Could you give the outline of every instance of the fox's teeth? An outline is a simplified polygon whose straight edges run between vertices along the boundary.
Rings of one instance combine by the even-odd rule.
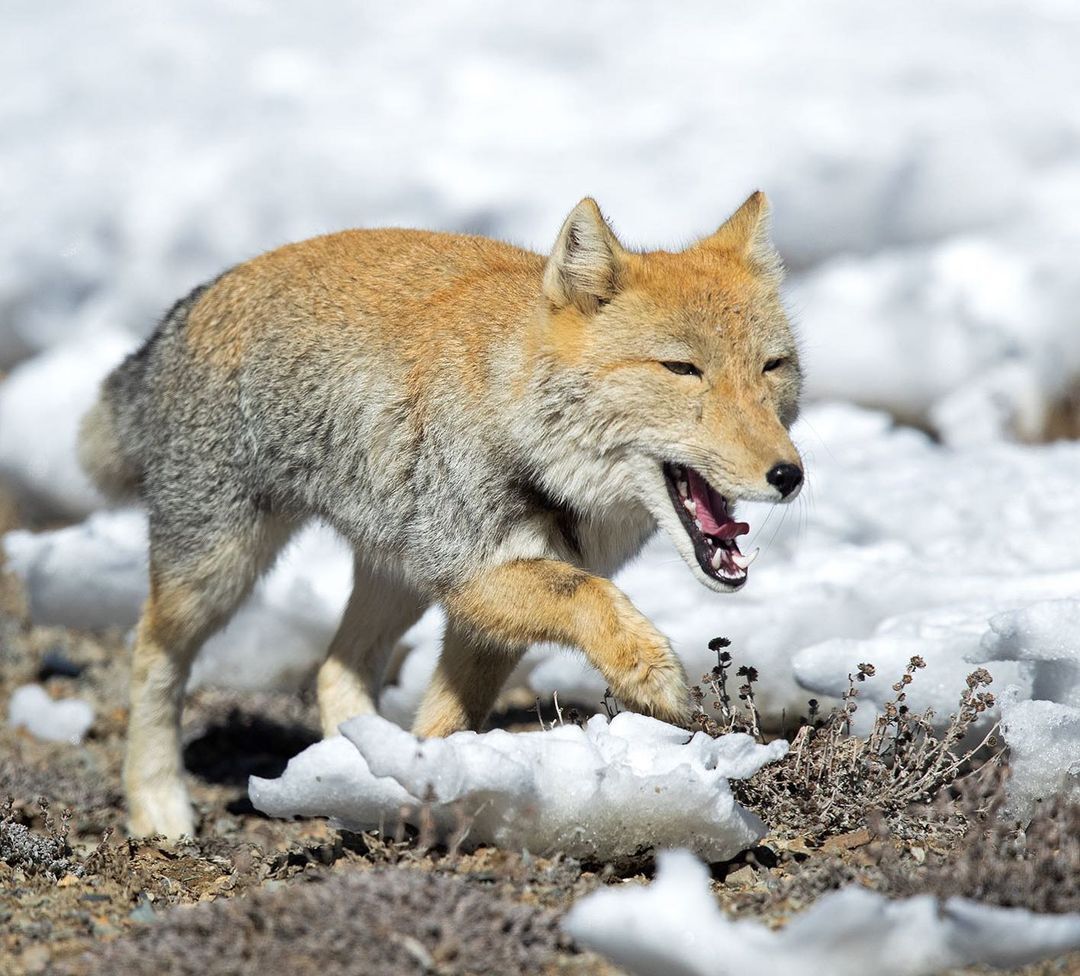
[[[678,490],[683,497],[687,497],[689,493],[688,483],[684,480],[679,480],[677,483]]]
[[[711,559],[711,564],[714,570],[719,570],[723,554],[723,549],[718,549],[713,555]]]
[[[694,523],[698,530],[703,532],[703,527],[701,521],[695,518]]]
[[[756,548],[747,554],[736,553],[732,553],[731,558],[732,562],[741,569],[746,570],[756,559],[760,553],[760,548]]]
[[[684,499],[684,507],[692,513],[696,514],[696,503],[691,499]]]

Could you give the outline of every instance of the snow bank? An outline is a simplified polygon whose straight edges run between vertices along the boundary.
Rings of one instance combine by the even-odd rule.
[[[578,944],[601,954],[634,976],[740,976],[757,971],[782,976],[826,971],[834,976],[920,976],[958,967],[982,965],[1011,968],[1080,948],[1080,915],[1038,915],[1025,910],[989,906],[956,897],[941,902],[929,895],[895,901],[854,886],[823,896],[778,932],[753,921],[729,921],[711,895],[708,869],[685,850],[664,852],[659,856],[656,880],[647,886],[632,884],[599,890],[575,903],[562,925]]]
[[[1025,687],[1008,686],[1001,704],[1002,735],[1009,747],[1010,776],[1007,786],[1010,813],[1017,818],[1031,817],[1038,802],[1059,794],[1080,802],[1080,599],[1041,601],[1022,608],[993,616],[980,642],[981,655],[989,662],[1016,661],[1030,679],[1030,694]],[[1001,664],[989,663],[987,667],[1000,668]]]
[[[980,444],[1003,439],[1039,437],[1049,408],[1080,375],[1080,330],[1068,325],[1063,311],[1080,303],[1080,284],[1069,270],[1070,255],[1080,243],[1080,227],[1074,221],[1068,237],[1048,243],[1037,238],[1004,242],[970,235],[917,248],[894,249],[866,257],[847,255],[831,259],[793,283],[792,298],[802,328],[808,396],[846,399],[887,410],[906,420],[932,425],[949,444]]]
[[[16,529],[2,536],[2,547],[8,569],[20,577],[25,584],[31,618],[37,624],[66,626],[86,630],[133,626],[148,591],[146,515],[138,510],[99,511],[78,525],[38,533]]]
[[[8,706],[8,724],[14,728],[22,727],[38,739],[79,744],[94,721],[94,709],[88,702],[77,698],[54,700],[42,685],[30,684],[18,687],[13,693]]]
[[[1026,820],[1033,815],[1038,803],[1058,794],[1075,802],[1080,802],[1080,708],[1043,700],[1022,700],[1014,689],[1010,689],[1001,706],[1002,735],[1009,748],[1009,779],[1006,785],[1009,813],[1017,819]]]
[[[921,654],[929,665],[906,690],[909,702],[919,709],[932,707],[942,725],[955,708],[965,675],[980,663],[994,675],[1000,707],[987,713],[979,727],[1000,716],[1004,741],[1009,747],[1010,778],[1007,785],[1010,813],[1017,818],[1031,817],[1037,803],[1058,793],[1080,799],[1080,599],[1059,599],[1038,601],[1002,611],[1017,600],[1005,598],[918,612],[884,621],[869,639],[827,641],[798,653],[794,672],[803,684],[825,694],[840,695],[847,684],[847,675],[862,660],[876,664],[878,675],[859,684],[859,709],[852,724],[857,732],[866,732],[883,702],[895,696],[891,686],[911,656]]]
[[[983,634],[980,643],[981,657],[987,661],[1010,661],[1025,662],[1031,677],[1031,697],[1080,708],[1080,598],[1036,602],[1018,610],[999,613],[989,619],[989,630]]]
[[[407,818],[416,824],[421,800],[428,800],[435,827],[445,836],[469,820],[469,841],[546,854],[608,859],[645,849],[683,843],[708,860],[724,860],[756,842],[766,831],[760,820],[734,802],[728,780],[748,777],[787,751],[783,741],[761,746],[744,734],[712,739],[702,733],[694,735],[644,716],[622,713],[610,721],[595,715],[584,728],[569,725],[532,733],[458,733],[447,738],[422,741],[382,718],[367,715],[342,724],[343,737],[318,743],[291,760],[284,774],[274,781],[252,777],[249,790],[253,805],[272,816],[325,815],[351,829],[370,829],[396,822],[408,806]]]

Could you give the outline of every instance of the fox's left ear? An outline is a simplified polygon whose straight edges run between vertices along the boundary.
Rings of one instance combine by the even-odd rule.
[[[543,279],[543,293],[555,308],[563,308],[573,305],[586,314],[592,313],[603,303],[613,298],[620,286],[625,251],[604,218],[595,200],[586,197],[574,209],[565,220],[546,266]]]
[[[772,276],[779,276],[782,272],[782,264],[769,236],[770,205],[764,193],[759,190],[749,196],[746,200],[715,233],[697,243],[694,247],[724,250],[740,255],[751,262],[759,272]]]

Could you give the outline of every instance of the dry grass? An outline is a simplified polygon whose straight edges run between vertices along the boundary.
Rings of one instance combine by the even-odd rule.
[[[933,811],[943,817],[960,818],[968,825],[965,833],[946,855],[929,856],[915,867],[895,857],[881,862],[891,890],[900,896],[929,892],[942,897],[961,896],[996,905],[1025,908],[1040,913],[1080,912],[1080,804],[1056,797],[1041,804],[1032,819],[1025,825],[1004,817],[1006,769],[997,768],[994,775],[971,779],[949,795],[940,797]]]
[[[791,749],[783,760],[768,765],[751,779],[732,783],[739,800],[783,833],[803,835],[813,842],[881,821],[895,831],[913,804],[930,802],[984,751],[996,745],[996,724],[973,747],[963,748],[983,713],[994,704],[993,695],[983,690],[993,679],[983,668],[970,674],[955,713],[941,733],[935,728],[932,711],[914,713],[907,704],[907,687],[926,662],[915,656],[893,687],[894,696],[876,718],[868,736],[852,735],[852,719],[858,708],[859,684],[876,672],[871,664],[863,664],[852,674],[840,705],[821,717],[816,700],[809,700],[809,713],[790,736]],[[754,698],[755,668],[739,666],[734,675],[743,680],[732,699],[729,674],[734,665],[727,639],[718,638],[709,644],[717,654],[717,664],[692,692],[699,707],[693,726],[714,736],[740,730],[763,740],[760,717]]]
[[[13,798],[9,797],[0,806],[0,862],[15,879],[42,879],[52,883],[70,875],[77,878],[93,868],[107,844],[110,831],[106,833],[98,847],[87,856],[78,854],[69,843],[71,812],[66,810],[62,812],[58,823],[52,816],[48,800],[42,796],[37,800],[43,823],[43,830],[37,833],[15,813]]]

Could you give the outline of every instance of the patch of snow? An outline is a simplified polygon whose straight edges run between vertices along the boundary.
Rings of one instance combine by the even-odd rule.
[[[283,775],[274,781],[252,777],[248,790],[255,807],[273,816],[322,815],[352,829],[370,829],[398,821],[405,806],[410,821],[417,824],[422,800],[428,801],[431,821],[444,837],[469,822],[469,841],[538,853],[609,859],[641,850],[683,843],[708,860],[724,860],[758,841],[766,829],[759,819],[734,801],[728,779],[745,778],[786,753],[786,742],[762,746],[743,734],[713,739],[700,732],[689,738],[686,731],[643,716],[623,712],[611,720],[595,715],[584,728],[568,724],[540,732],[510,734],[500,729],[481,734],[462,732],[444,739],[420,740],[377,715],[356,718],[341,725],[342,737],[318,743],[291,760]]]
[[[1017,610],[998,613],[989,619],[989,629],[982,637],[980,644],[981,658],[986,661],[1006,661],[1029,662],[1032,686],[1030,697],[1080,708],[1080,599],[1065,599],[1035,602]]]
[[[633,976],[736,976],[757,971],[782,976],[820,972],[838,976],[921,976],[976,964],[1012,968],[1080,948],[1080,915],[1040,915],[1022,909],[991,906],[956,897],[941,901],[928,895],[893,901],[872,891],[853,886],[825,895],[777,932],[755,921],[731,921],[723,914],[711,892],[708,869],[686,850],[661,852],[655,880],[647,886],[628,884],[598,890],[576,902],[562,924],[579,945],[599,953]]]
[[[54,700],[42,685],[28,684],[16,688],[8,703],[8,725],[14,728],[23,727],[32,735],[41,740],[79,744],[92,725],[95,717],[93,707],[86,701],[76,698]]]
[[[16,574],[25,584],[31,619],[39,625],[56,625],[88,630],[133,626],[148,592],[146,515],[140,511],[130,509],[97,512],[79,524],[49,531],[12,530],[0,540],[8,569]]]
[[[419,802],[393,778],[373,775],[363,757],[351,741],[340,734],[315,743],[291,759],[280,777],[273,779],[250,777],[249,795],[256,808],[273,817],[327,817],[336,825],[355,830],[384,829],[400,822],[404,808],[416,808]]]
[[[886,620],[869,639],[826,641],[797,654],[794,671],[801,683],[824,694],[840,695],[859,660],[876,664],[878,675],[859,684],[859,707],[853,722],[854,731],[865,734],[885,701],[895,696],[891,686],[909,658],[918,653],[929,663],[906,690],[909,704],[918,710],[933,707],[939,726],[955,708],[964,677],[979,663],[994,675],[999,708],[989,711],[975,729],[985,729],[991,719],[1000,717],[1003,737],[1009,748],[1009,777],[1007,788],[1011,816],[1030,819],[1038,802],[1059,794],[1080,799],[1080,601],[1073,599],[1042,600],[1018,605],[1016,600],[1004,599],[957,605]]]
[[[411,727],[422,698],[437,664],[445,622],[445,615],[440,607],[433,607],[406,633],[401,642],[408,649],[396,674],[388,676],[388,684],[384,687],[379,700],[379,713],[390,719],[403,728]]]
[[[1043,700],[1023,700],[1011,688],[1001,703],[1002,736],[1009,748],[1009,778],[1006,784],[1009,813],[1017,819],[1028,820],[1034,813],[1039,802],[1059,794],[1072,802],[1080,802],[1080,708]]]
[[[1080,330],[1066,326],[1062,311],[1080,303],[1080,283],[1067,271],[1073,247],[1080,245],[1080,230],[1074,222],[1069,232],[1072,246],[1033,239],[1007,243],[968,235],[916,248],[892,249],[869,256],[842,255],[824,263],[792,283],[792,303],[798,311],[809,397],[850,400],[889,411],[907,421],[932,425],[948,444],[975,445],[1003,439],[1036,438],[1042,430],[1048,408],[1080,374]]]
[[[989,618],[1011,601],[986,599],[915,611],[883,620],[869,637],[832,639],[799,651],[794,660],[794,674],[801,685],[817,693],[837,698],[848,688],[848,674],[854,674],[860,662],[873,663],[877,674],[858,683],[858,708],[851,723],[856,734],[866,734],[885,703],[897,697],[892,687],[913,657],[921,656],[928,666],[915,672],[912,684],[905,688],[908,706],[917,711],[932,708],[936,725],[943,726],[958,709],[958,701],[968,675],[985,662],[981,641]],[[1032,696],[1032,681],[1029,665],[1000,658],[987,667],[994,679],[993,693],[1010,684],[1026,697]],[[998,713],[991,709],[976,728],[983,728]]]

